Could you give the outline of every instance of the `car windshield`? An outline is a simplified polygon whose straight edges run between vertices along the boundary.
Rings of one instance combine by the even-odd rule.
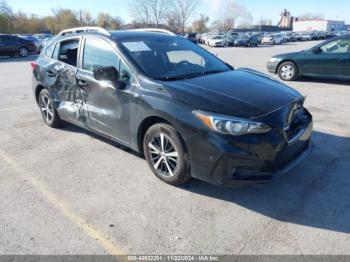
[[[134,39],[119,43],[120,48],[127,57],[147,76],[159,80],[175,80],[201,76],[201,75],[217,73],[231,70],[231,68],[213,55],[187,40],[180,38],[162,36],[162,37],[141,39],[137,40]]]

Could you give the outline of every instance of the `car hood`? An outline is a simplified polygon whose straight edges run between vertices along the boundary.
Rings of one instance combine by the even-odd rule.
[[[277,58],[286,59],[284,58],[291,59],[292,59],[296,57],[302,53],[303,52],[292,52],[290,53],[280,54],[273,57]]]
[[[191,106],[195,109],[203,110],[223,114],[248,118],[254,117],[268,113],[287,105],[297,100],[302,99],[302,96],[295,90],[259,72],[249,69],[240,69],[221,73],[188,79],[175,81],[164,81],[163,85],[173,97],[175,99]]]

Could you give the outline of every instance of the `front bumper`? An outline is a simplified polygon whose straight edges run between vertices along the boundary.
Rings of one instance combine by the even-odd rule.
[[[245,46],[249,43],[241,41],[240,42],[236,42],[235,41],[234,46],[238,47],[239,46]]]
[[[215,47],[224,47],[224,43],[222,42],[218,42],[220,43],[213,43],[212,46]]]
[[[267,70],[271,73],[275,73],[277,72],[277,68],[280,61],[270,62],[270,60],[267,64]]]
[[[34,44],[29,44],[31,45],[27,45],[27,48],[29,52],[37,52],[37,46]]]
[[[193,136],[189,144],[191,157],[191,170],[192,176],[199,179],[216,185],[228,187],[267,183],[272,181],[274,177],[283,175],[288,172],[301,162],[311,151],[313,146],[311,142],[311,136],[313,127],[312,116],[310,115],[310,121],[306,122],[292,140],[287,139],[283,130],[275,129],[266,134],[249,135],[237,137],[210,132],[197,136]]]

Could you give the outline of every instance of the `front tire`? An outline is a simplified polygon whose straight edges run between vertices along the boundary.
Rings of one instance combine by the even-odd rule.
[[[60,119],[55,107],[53,103],[53,101],[48,91],[49,90],[43,89],[40,93],[38,99],[39,105],[44,122],[49,126],[53,128],[56,128],[62,125],[62,120]]]
[[[144,154],[149,166],[153,172],[158,178],[167,183],[174,186],[182,184],[186,182],[191,178],[190,171],[189,156],[179,135],[174,127],[168,124],[160,123],[161,124],[156,124],[150,127],[145,134],[143,144]]]
[[[280,78],[281,79],[285,81],[292,81],[297,79],[298,75],[298,69],[294,63],[290,61],[289,61],[282,63],[278,68],[278,74]]]

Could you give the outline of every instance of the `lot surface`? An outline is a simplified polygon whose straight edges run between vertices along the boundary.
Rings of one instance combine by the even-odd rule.
[[[316,147],[312,154],[298,167],[285,176],[268,185],[247,188],[223,189],[194,180],[184,187],[173,187],[165,184],[153,176],[144,159],[117,145],[71,126],[60,129],[51,129],[44,125],[31,93],[31,72],[29,61],[36,57],[25,59],[0,59],[0,254],[104,254],[108,253],[151,254],[350,254],[350,85],[346,82],[305,79],[289,84],[308,97],[306,105],[314,115],[315,123],[314,142]],[[249,67],[265,72],[265,64],[271,55],[305,49],[316,43],[310,42],[273,47],[209,49],[234,67]]]

